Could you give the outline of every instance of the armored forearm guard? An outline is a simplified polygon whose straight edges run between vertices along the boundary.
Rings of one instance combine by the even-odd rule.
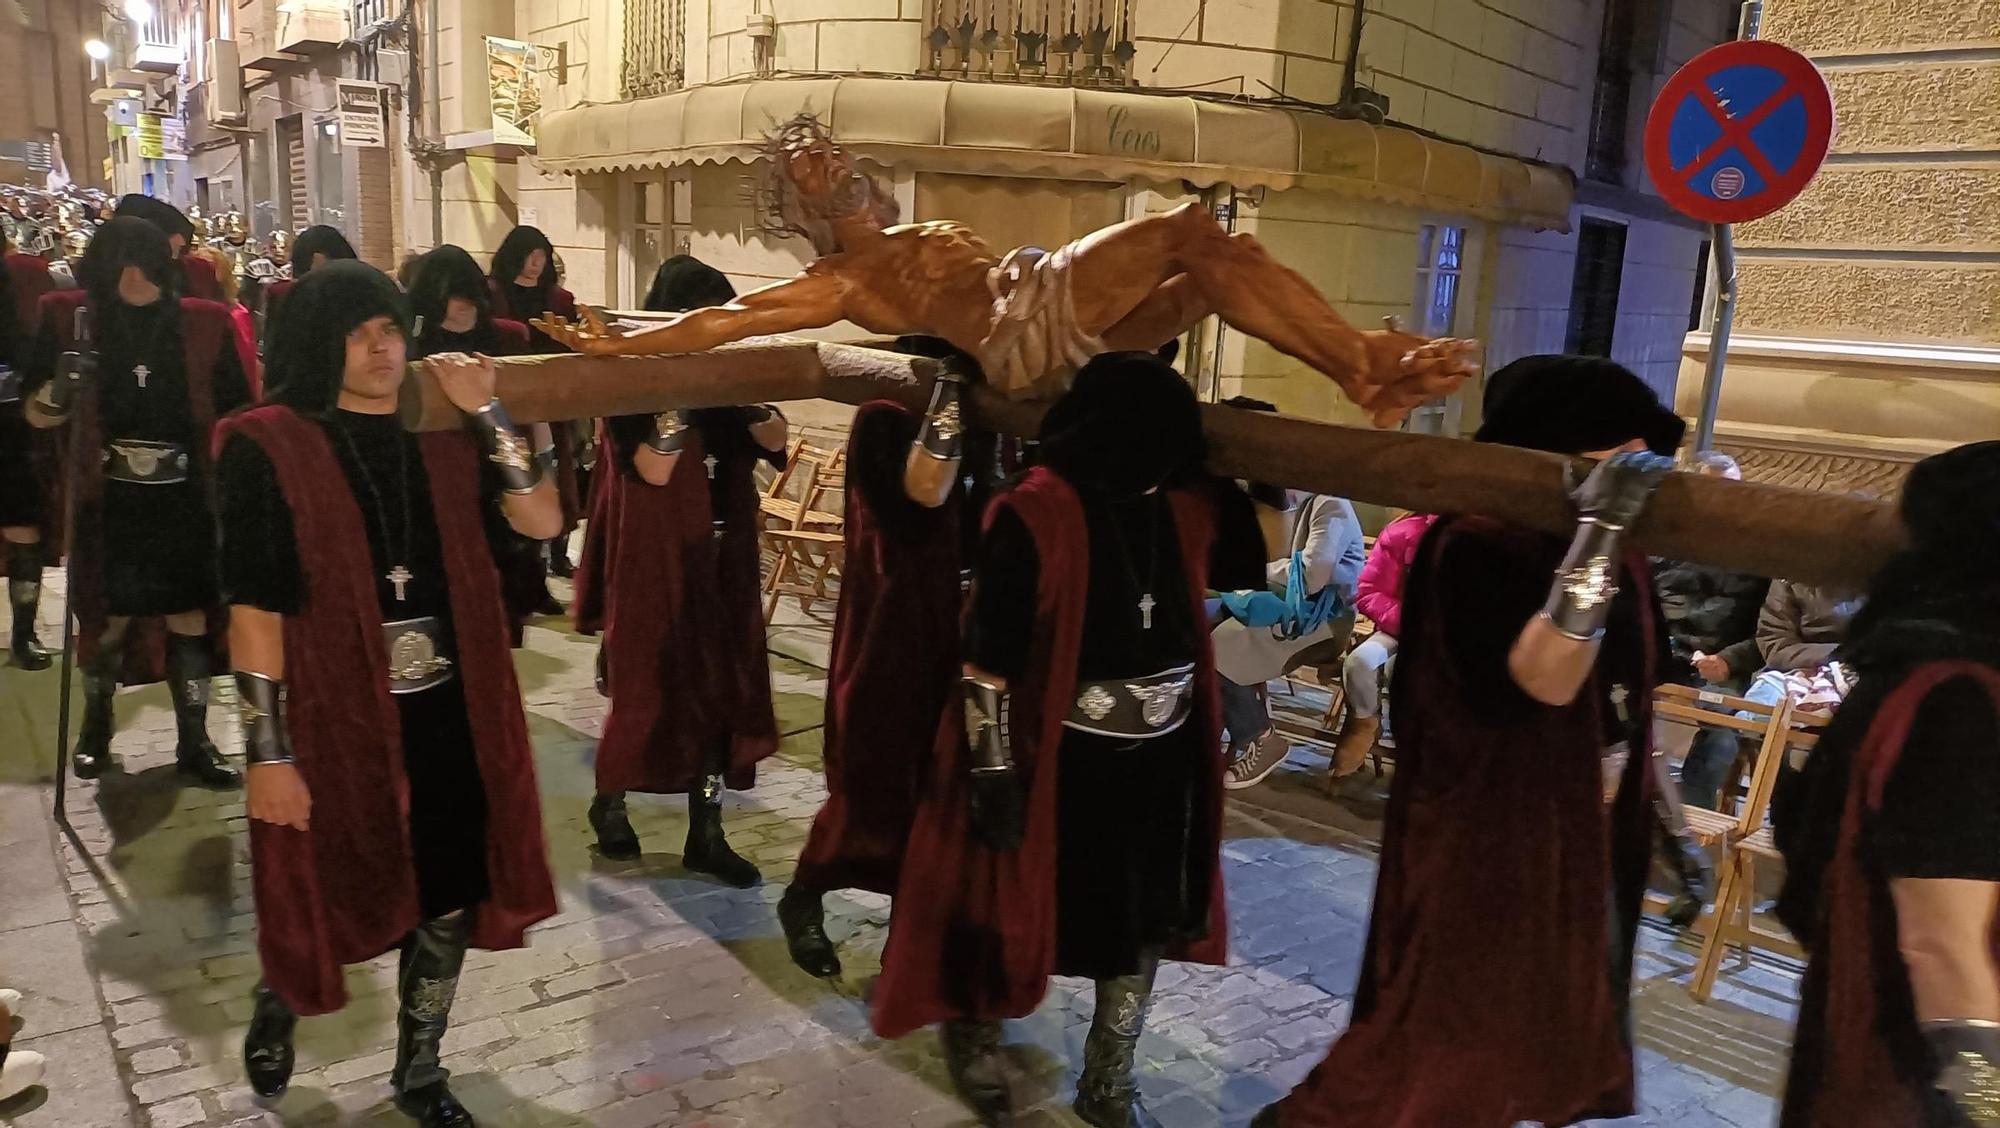
[[[532,492],[543,480],[544,470],[527,442],[514,427],[503,406],[496,397],[470,415],[484,457],[498,468],[504,490],[511,494],[526,494]]]
[[[962,404],[965,382],[962,377],[947,373],[938,376],[934,382],[932,398],[915,446],[931,457],[943,461],[958,461],[963,457],[964,431],[962,420]]]
[[[1010,694],[993,683],[982,678],[968,675],[961,678],[965,696],[965,724],[971,752],[972,771],[976,774],[1007,772],[1013,769],[1009,731]]]
[[[235,672],[234,679],[238,695],[247,762],[251,764],[274,763],[290,763],[294,759],[285,724],[285,688],[282,682],[253,672],[239,670]]]
[[[1951,1020],[1924,1023],[1924,1032],[1933,1052],[1938,1070],[1936,1085],[1963,1118],[1963,1124],[1978,1128],[2000,1127],[2000,1024],[1974,1020]]]
[[[646,447],[663,456],[677,454],[685,447],[690,426],[686,411],[678,410],[660,413],[654,416],[653,430],[646,440]]]
[[[1542,615],[1562,635],[1580,641],[1594,641],[1602,636],[1612,602],[1618,591],[1616,579],[1622,530],[1585,517],[1579,524],[1568,553],[1558,570]]]

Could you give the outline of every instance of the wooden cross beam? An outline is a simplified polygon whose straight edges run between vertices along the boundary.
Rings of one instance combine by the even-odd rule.
[[[1557,534],[1568,532],[1574,519],[1565,481],[1573,471],[1561,456],[1424,435],[1354,428],[1212,406],[1204,410],[1214,472],[1415,511],[1477,513]],[[852,404],[890,398],[922,411],[935,362],[860,346],[772,338],[684,356],[624,357],[545,356],[501,359],[498,393],[516,422],[566,420],[701,407],[819,398]],[[1678,474],[1667,482],[1634,534],[1648,553],[1804,582],[1861,585],[1902,545],[1903,533],[1890,504],[1852,497]],[[404,419],[414,431],[461,426],[460,416],[418,368],[405,386]],[[972,398],[974,420],[1006,434],[1033,435],[1043,407],[1008,401],[981,387]]]

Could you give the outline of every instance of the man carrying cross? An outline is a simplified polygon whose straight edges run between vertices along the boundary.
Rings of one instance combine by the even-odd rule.
[[[637,858],[641,848],[626,807],[626,792],[689,795],[689,821],[683,861],[688,868],[745,888],[762,879],[755,865],[733,852],[722,835],[722,791],[750,787],[757,763],[775,752],[778,742],[760,601],[757,464],[783,462],[787,421],[766,405],[621,417],[606,420],[608,470],[596,488],[578,580],[577,623],[585,633],[603,633],[602,681],[612,701],[596,758],[596,794],[588,815],[603,855],[615,859]],[[648,303],[674,312],[727,302],[735,292],[722,273],[686,255],[661,265]]]

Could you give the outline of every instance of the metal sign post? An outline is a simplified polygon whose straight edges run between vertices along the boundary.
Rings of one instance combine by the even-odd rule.
[[[1770,214],[1796,198],[1818,171],[1830,144],[1834,121],[1831,93],[1812,62],[1789,48],[1755,39],[1761,12],[1761,0],[1748,0],[1741,8],[1738,40],[1703,52],[1668,79],[1648,117],[1645,141],[1646,168],[1663,198],[1682,213],[1711,224],[1710,340],[1695,436],[1696,450],[1712,446],[1737,292],[1733,224]]]

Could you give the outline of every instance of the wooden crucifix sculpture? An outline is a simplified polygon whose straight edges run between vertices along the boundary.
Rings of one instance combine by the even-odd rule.
[[[534,322],[550,337],[586,355],[655,355],[695,353],[744,339],[821,328],[846,320],[881,334],[938,336],[979,360],[988,384],[1013,399],[1054,398],[1076,368],[1100,352],[1157,349],[1211,315],[1328,375],[1382,427],[1398,423],[1415,405],[1453,392],[1478,369],[1474,342],[1450,338],[1429,340],[1396,329],[1356,330],[1303,277],[1279,263],[1249,235],[1228,233],[1198,204],[1107,227],[1052,252],[1025,246],[1000,257],[967,226],[944,220],[897,226],[895,201],[864,174],[814,117],[804,114],[781,127],[769,142],[770,161],[758,197],[768,228],[810,238],[820,257],[792,279],[758,289],[726,305],[695,310],[651,328],[626,332],[586,309],[579,324],[559,318]]]

